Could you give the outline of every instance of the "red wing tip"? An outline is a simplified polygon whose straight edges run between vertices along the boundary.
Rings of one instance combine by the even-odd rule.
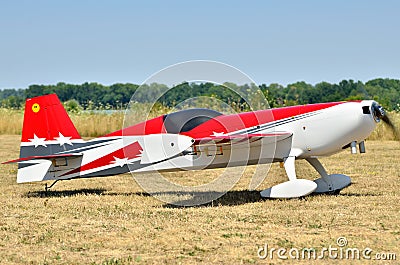
[[[3,162],[0,164],[7,164],[16,163],[16,160],[11,160],[9,161]]]

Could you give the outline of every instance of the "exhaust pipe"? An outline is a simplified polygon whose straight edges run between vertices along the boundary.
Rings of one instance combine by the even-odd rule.
[[[351,153],[353,154],[357,154],[357,143],[358,142],[354,141],[353,142],[352,141],[350,145],[351,147]]]
[[[365,142],[363,141],[359,143],[359,149],[360,153],[365,153],[366,151],[365,146]]]

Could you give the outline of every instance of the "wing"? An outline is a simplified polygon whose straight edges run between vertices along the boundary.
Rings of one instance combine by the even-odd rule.
[[[228,152],[226,156],[227,162],[231,165],[244,165],[270,163],[270,162],[283,161],[285,157],[288,157],[292,147],[292,139],[293,133],[287,132],[274,132],[276,133],[260,134],[246,134],[214,136],[203,138],[199,138],[195,139],[194,148],[195,154],[198,149],[203,150],[207,153],[207,148],[219,149],[219,154],[224,154],[223,150],[227,148],[232,150],[238,147],[239,155],[234,155]],[[252,190],[256,189],[264,180],[265,176],[258,174],[254,174],[248,187]],[[217,163],[226,157],[222,155],[220,156],[215,156],[215,159],[209,164]]]

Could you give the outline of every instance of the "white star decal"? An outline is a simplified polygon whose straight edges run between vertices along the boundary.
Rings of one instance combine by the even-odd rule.
[[[217,132],[213,131],[213,134],[209,135],[212,136],[223,136],[226,134],[223,132]]]
[[[27,139],[30,141],[35,145],[35,148],[39,147],[37,146],[42,146],[47,147],[47,145],[45,143],[46,138],[40,138],[36,136],[38,135],[34,134],[34,138],[32,139]]]
[[[143,155],[143,150],[139,150],[140,154],[137,155],[138,158],[141,158]]]
[[[67,137],[63,136],[59,131],[59,137],[55,137],[54,139],[58,141],[61,147],[62,146],[65,144],[71,145],[71,146],[73,145],[70,139],[71,139],[71,137]]]
[[[128,158],[118,158],[114,156],[115,161],[112,161],[110,162],[118,166],[122,167],[127,164],[131,162],[128,162]]]

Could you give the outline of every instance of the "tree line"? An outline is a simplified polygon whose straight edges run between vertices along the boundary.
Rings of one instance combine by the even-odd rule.
[[[258,86],[268,101],[270,107],[276,107],[325,102],[367,99],[374,99],[390,111],[394,110],[400,112],[400,80],[377,78],[364,83],[360,81],[348,80],[343,80],[337,84],[322,82],[314,85],[303,82],[298,82],[284,86],[276,83],[268,85],[264,84]],[[125,84],[119,83],[108,86],[97,83],[69,84],[61,82],[54,85],[31,85],[25,89],[6,89],[0,90],[0,107],[19,109],[24,107],[25,99],[45,94],[56,93],[62,102],[72,101],[79,105],[79,108],[90,110],[99,109],[123,109],[130,101],[132,96],[137,90],[140,85],[127,83]],[[244,100],[235,92],[227,88],[233,86],[239,90],[244,91],[252,85],[239,86],[234,84],[219,85],[211,83],[182,83],[168,90],[168,86],[161,84],[153,84],[145,85],[139,90],[146,93],[137,94],[136,98],[142,101],[152,102],[155,96],[163,94],[158,100],[161,104],[171,107],[189,98],[204,96],[217,98],[228,104],[245,105]]]

